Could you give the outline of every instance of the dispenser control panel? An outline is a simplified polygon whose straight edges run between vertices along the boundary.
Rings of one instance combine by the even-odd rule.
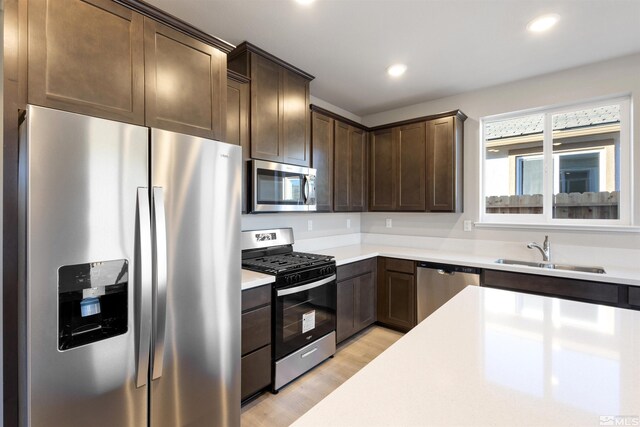
[[[126,333],[128,328],[128,288],[129,276],[128,268],[129,264],[127,260],[110,260],[87,263],[61,266],[58,271],[58,349],[62,351],[103,340]]]

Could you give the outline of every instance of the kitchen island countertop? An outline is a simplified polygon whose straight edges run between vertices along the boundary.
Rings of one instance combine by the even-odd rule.
[[[640,412],[640,312],[487,288],[469,286],[343,384],[294,423],[293,427],[332,426],[446,426],[475,425],[509,426],[518,425],[558,426],[639,425]]]

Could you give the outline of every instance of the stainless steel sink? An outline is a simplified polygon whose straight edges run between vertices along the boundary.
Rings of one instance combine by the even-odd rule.
[[[574,266],[574,265],[561,264],[542,262],[533,262],[516,260],[506,259],[499,259],[494,262],[501,264],[514,265],[518,265],[542,268],[550,269],[563,270],[582,272],[594,273],[599,274],[606,274],[605,270],[601,267]]]

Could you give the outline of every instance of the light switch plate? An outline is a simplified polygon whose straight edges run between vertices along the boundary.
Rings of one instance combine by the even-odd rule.
[[[312,220],[308,220],[307,226],[308,230],[308,231],[312,231],[313,227],[313,223]]]
[[[392,228],[392,219],[388,218],[386,220],[386,228]]]
[[[346,226],[348,229],[351,228],[351,219],[347,219],[346,222]]]

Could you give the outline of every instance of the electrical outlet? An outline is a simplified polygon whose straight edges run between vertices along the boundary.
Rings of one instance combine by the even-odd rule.
[[[472,221],[470,220],[464,220],[463,223],[463,229],[466,233],[467,232],[472,230]]]
[[[346,225],[347,229],[350,229],[351,227],[351,219],[347,219],[346,221]]]
[[[392,219],[388,218],[386,220],[386,228],[392,228]]]
[[[313,229],[313,224],[312,220],[308,220],[307,227],[308,231],[312,231]]]

